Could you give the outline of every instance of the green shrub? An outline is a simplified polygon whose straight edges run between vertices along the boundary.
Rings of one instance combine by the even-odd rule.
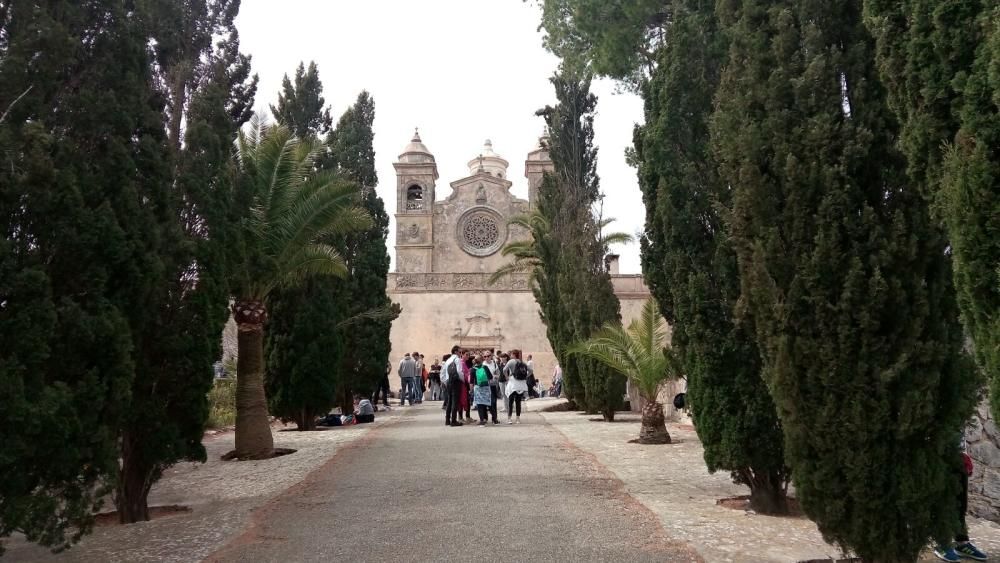
[[[229,379],[220,379],[216,380],[212,389],[208,395],[210,410],[209,417],[206,423],[206,427],[216,429],[234,425],[236,413],[235,406],[236,382],[235,378]]]

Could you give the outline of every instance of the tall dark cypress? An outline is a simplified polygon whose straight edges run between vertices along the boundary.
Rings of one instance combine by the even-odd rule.
[[[163,125],[163,99],[152,88],[146,36],[135,12],[126,11],[121,2],[65,2],[5,4],[1,21],[4,46],[0,60],[0,155],[0,214],[5,235],[0,247],[0,362],[0,424],[6,433],[0,459],[0,538],[20,529],[32,541],[61,549],[91,529],[94,509],[117,473],[119,428],[130,404],[130,388],[136,371],[141,337],[155,332],[158,306],[168,271],[164,255],[171,252],[175,219],[171,202],[171,160]]]
[[[760,513],[787,512],[786,489],[789,475],[785,466],[781,429],[775,408],[761,374],[761,362],[753,333],[735,319],[734,310],[739,296],[740,282],[735,253],[730,241],[723,209],[730,204],[730,191],[719,175],[711,149],[709,123],[727,47],[714,12],[715,2],[708,0],[686,0],[674,3],[669,31],[650,81],[641,89],[645,104],[645,125],[636,129],[635,144],[641,186],[647,211],[645,233],[641,240],[644,277],[672,329],[672,346],[682,359],[687,379],[687,396],[709,471],[730,470],[734,481],[750,487],[752,507]]]
[[[995,2],[975,0],[869,0],[865,2],[868,25],[877,37],[879,69],[888,89],[890,105],[901,121],[900,145],[907,157],[910,178],[936,206],[938,217],[947,234],[954,259],[954,280],[966,330],[971,338],[978,363],[990,382],[990,398],[994,416],[1000,416],[1000,99],[1000,75],[995,68],[1000,56],[1000,6]]]
[[[903,158],[895,151],[896,127],[874,64],[874,42],[862,22],[861,1],[823,2],[808,0],[727,0],[719,4],[719,15],[730,42],[729,63],[723,73],[713,123],[713,140],[723,179],[732,190],[732,230],[741,276],[741,310],[753,327],[763,361],[763,374],[776,405],[785,437],[786,457],[801,506],[827,539],[869,561],[913,560],[932,537],[943,538],[954,530],[959,434],[975,400],[975,380],[961,351],[962,340],[945,247],[919,189],[908,183]]]
[[[594,215],[593,208],[601,196],[596,168],[597,149],[593,145],[593,121],[597,98],[590,91],[591,79],[564,72],[552,78],[559,104],[541,110],[550,131],[549,149],[554,168],[540,186],[538,208],[558,246],[558,254],[549,258],[552,263],[544,267],[546,280],[555,282],[559,295],[559,334],[553,344],[565,374],[569,374],[566,391],[578,401],[581,395],[574,387],[578,380],[582,384],[584,405],[589,411],[601,413],[607,421],[613,420],[615,410],[621,408],[626,378],[595,361],[572,357],[565,353],[565,345],[584,340],[608,322],[620,322],[620,309],[604,260],[608,249],[602,235],[603,221]]]
[[[228,315],[227,244],[231,242],[233,187],[230,167],[232,148],[238,127],[246,120],[250,101],[240,94],[249,83],[252,92],[254,80],[249,78],[249,61],[238,53],[238,41],[233,36],[221,44],[217,52],[208,54],[205,75],[185,109],[186,120],[183,149],[175,155],[171,200],[170,230],[161,253],[167,275],[157,297],[157,309],[148,313],[155,319],[151,328],[137,340],[137,374],[132,387],[132,401],[121,431],[122,464],[116,494],[120,520],[125,523],[149,519],[147,498],[152,487],[166,468],[181,460],[205,461],[206,454],[201,442],[208,411],[207,395],[213,383],[213,364],[221,355],[220,335]]]
[[[271,314],[265,339],[266,353],[266,389],[271,413],[286,421],[294,421],[299,430],[314,430],[317,416],[326,414],[335,403],[338,367],[343,360],[345,345],[337,325],[344,320],[347,312],[342,297],[345,281],[324,276],[307,280],[299,286],[281,288],[273,292],[267,301]],[[316,139],[329,130],[329,111],[322,96],[323,87],[316,64],[311,62],[307,70],[303,63],[297,68],[294,85],[286,75],[277,105],[271,108],[278,123],[286,126],[301,138]],[[327,240],[343,253],[339,237]],[[329,159],[323,159],[318,166],[324,169],[332,169]]]
[[[355,182],[361,191],[361,203],[373,220],[371,229],[343,237],[343,252],[349,271],[348,278],[341,284],[339,291],[346,317],[354,320],[338,330],[345,349],[338,380],[338,394],[342,408],[352,408],[352,393],[369,394],[382,379],[391,349],[390,336],[391,322],[399,313],[392,310],[392,303],[385,290],[390,263],[386,242],[388,234],[389,218],[382,200],[375,190],[378,180],[375,167],[374,132],[375,104],[369,93],[362,90],[353,106],[344,113],[329,136],[330,167],[346,178]]]

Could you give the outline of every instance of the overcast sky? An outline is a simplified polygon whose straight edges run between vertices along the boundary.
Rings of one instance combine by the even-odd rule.
[[[362,90],[368,90],[376,101],[375,142],[379,190],[391,217],[396,211],[395,174],[392,164],[412,136],[415,126],[438,163],[437,200],[444,199],[451,191],[449,184],[468,175],[467,162],[479,154],[486,138],[492,139],[494,150],[510,162],[509,176],[514,194],[527,199],[524,161],[543,129],[543,121],[533,113],[555,99],[549,80],[558,60],[541,46],[539,6],[519,0],[281,0],[243,0],[238,24],[243,51],[253,56],[253,70],[261,76],[257,104],[262,110],[275,101],[284,73],[292,74],[300,61],[316,60],[324,87],[324,95],[336,120]],[[599,148],[598,169],[605,198],[605,215],[619,219],[613,228],[634,234],[643,226],[644,210],[634,170],[625,163],[624,150],[630,145],[633,125],[642,119],[642,102],[633,94],[615,93],[614,83],[600,80],[592,89],[599,97],[594,139]],[[622,273],[640,273],[637,243],[619,249]],[[395,237],[393,219],[389,242],[391,256]]]

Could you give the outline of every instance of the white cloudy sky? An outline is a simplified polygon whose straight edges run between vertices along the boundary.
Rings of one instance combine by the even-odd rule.
[[[424,142],[435,155],[439,167],[438,200],[450,194],[449,183],[468,175],[467,162],[478,155],[486,138],[492,139],[495,151],[511,162],[510,176],[516,196],[527,198],[527,182],[523,176],[524,157],[535,145],[544,123],[533,112],[555,100],[549,79],[557,65],[557,59],[542,48],[539,29],[540,11],[537,5],[516,0],[281,0],[243,0],[238,24],[243,50],[252,55],[255,72],[261,77],[257,103],[262,110],[276,98],[284,73],[292,73],[300,61],[317,61],[326,99],[337,118],[365,88],[373,95],[376,104],[375,143],[380,192],[391,215],[396,210],[395,177],[392,163],[418,126]],[[595,136],[600,150],[598,169],[605,198],[605,215],[618,218],[615,229],[635,234],[642,227],[644,212],[635,172],[625,163],[624,149],[631,144],[632,125],[642,118],[641,101],[633,94],[615,93],[614,83],[600,80],[592,89],[599,97]],[[637,243],[619,249],[622,273],[640,273]]]

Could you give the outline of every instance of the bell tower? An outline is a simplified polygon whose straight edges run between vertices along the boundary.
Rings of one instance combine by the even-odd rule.
[[[549,150],[549,138],[548,129],[546,128],[535,149],[528,153],[525,163],[525,176],[528,180],[529,186],[529,206],[534,208],[537,204],[538,190],[542,183],[545,173],[554,171],[554,166],[550,157]]]
[[[417,130],[394,164],[397,178],[396,242],[396,271],[402,273],[426,273],[432,271],[433,240],[433,206],[435,199],[435,185],[439,175],[434,157],[422,142]]]

